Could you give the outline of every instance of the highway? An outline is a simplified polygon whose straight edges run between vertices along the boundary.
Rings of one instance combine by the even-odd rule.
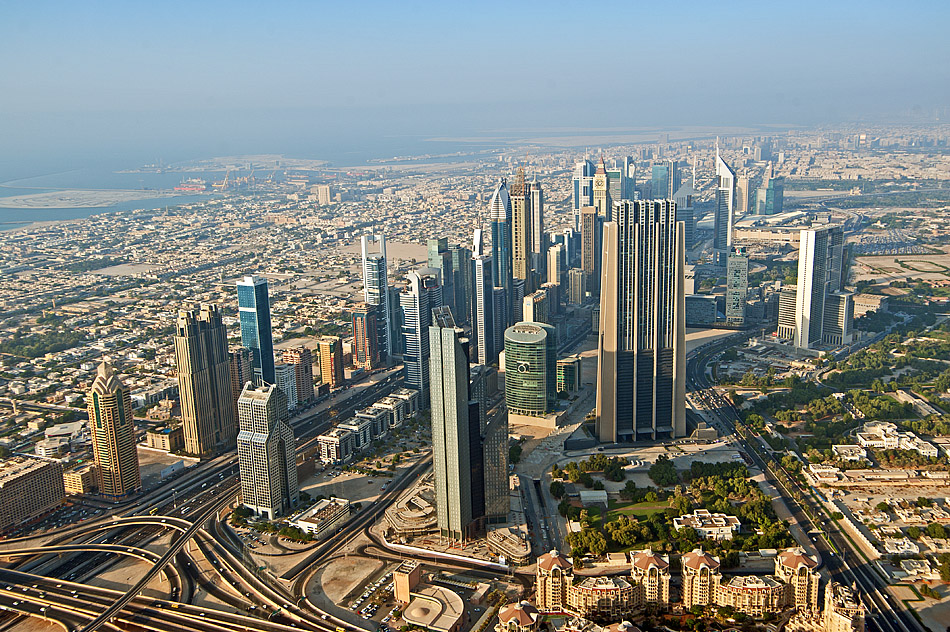
[[[869,606],[868,629],[886,632],[926,632],[922,625],[886,591],[888,583],[876,571],[863,561],[861,555],[837,529],[821,507],[811,501],[810,490],[802,489],[793,476],[783,469],[777,460],[772,460],[770,451],[763,459],[759,447],[752,444],[739,430],[742,425],[739,414],[733,404],[712,387],[706,375],[706,369],[712,359],[727,348],[736,346],[753,334],[746,333],[732,336],[709,343],[691,352],[687,360],[688,390],[702,401],[721,434],[742,447],[744,451],[765,474],[767,479],[780,493],[800,524],[811,523],[808,513],[822,517],[811,526],[818,535],[814,540],[826,569],[833,579],[848,585],[856,584],[862,592],[865,605]],[[798,486],[798,492],[809,506],[809,511],[805,512],[786,485]],[[774,470],[783,473],[782,480],[774,476],[764,459],[769,459]]]

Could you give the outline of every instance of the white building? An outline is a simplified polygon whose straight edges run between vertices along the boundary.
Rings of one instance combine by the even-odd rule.
[[[275,382],[279,389],[283,392],[287,399],[287,406],[289,411],[294,411],[297,407],[298,403],[296,383],[296,368],[293,364],[275,364]]]
[[[900,450],[915,451],[926,457],[936,458],[939,454],[938,448],[931,443],[920,438],[912,432],[899,432],[895,424],[888,422],[874,422],[865,424],[861,432],[856,433],[857,440],[862,447],[889,450]]]
[[[314,505],[291,520],[291,524],[312,535],[316,539],[324,539],[335,534],[338,528],[344,524],[350,517],[350,502],[344,499],[336,498],[322,499]]]
[[[703,538],[719,540],[727,540],[732,539],[734,534],[738,532],[741,526],[737,517],[719,513],[714,514],[705,509],[696,509],[693,514],[688,514],[674,519],[674,529],[679,530],[685,527],[691,527]]]
[[[320,436],[319,435],[318,440],[320,459],[323,463],[330,464],[336,464],[343,463],[349,460],[353,452],[353,435],[349,430],[337,427]]]

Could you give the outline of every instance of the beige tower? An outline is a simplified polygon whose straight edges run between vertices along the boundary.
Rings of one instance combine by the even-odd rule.
[[[681,559],[683,587],[682,592],[683,608],[688,609],[695,605],[706,606],[714,602],[716,592],[722,579],[719,558],[705,553],[702,549],[695,549],[691,552],[683,554]]]
[[[593,199],[594,207],[601,218],[605,221],[611,221],[611,214],[612,210],[608,179],[605,164],[602,157],[600,163],[595,173],[593,180]]]
[[[583,207],[580,212],[581,226],[581,269],[584,273],[587,281],[586,290],[596,295],[600,279],[600,271],[602,236],[602,218],[595,207]]]
[[[657,611],[667,610],[670,605],[670,587],[671,575],[669,569],[669,560],[667,555],[655,553],[650,549],[631,552],[631,578],[634,585],[638,586],[637,605]]]
[[[524,170],[519,167],[517,176],[513,184],[510,197],[512,210],[512,274],[514,279],[523,279],[525,283],[525,294],[529,294],[534,291],[534,282],[531,271],[532,233],[532,199],[528,192],[524,178]]]
[[[304,403],[314,400],[314,389],[312,363],[312,354],[309,348],[303,345],[300,346],[284,349],[282,355],[283,362],[293,366],[295,371],[297,402]]]
[[[573,580],[573,565],[556,550],[540,556],[537,561],[536,578],[537,604],[539,609],[544,612],[562,612],[568,603],[568,593]]]
[[[136,448],[136,439],[130,394],[128,390],[115,374],[111,364],[104,362],[98,367],[96,378],[87,397],[89,422],[94,456],[99,476],[99,493],[115,501],[139,490],[141,486],[139,466]]]
[[[340,338],[335,336],[324,336],[318,342],[318,348],[321,371],[321,378],[322,382],[329,385],[330,389],[334,389],[342,386],[345,379],[343,365],[342,343]]]
[[[174,339],[185,448],[188,454],[203,457],[210,456],[234,447],[237,432],[236,415],[232,389],[226,329],[219,311],[215,305],[202,305],[200,311],[179,311],[176,334]]]
[[[777,555],[775,562],[775,576],[789,586],[788,602],[802,610],[817,611],[819,602],[818,596],[819,588],[818,560],[804,551],[801,547],[786,549]]]

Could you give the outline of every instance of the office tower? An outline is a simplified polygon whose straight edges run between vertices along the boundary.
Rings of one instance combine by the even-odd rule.
[[[202,305],[200,311],[179,311],[174,340],[180,403],[185,447],[187,454],[205,457],[233,447],[237,432],[236,413],[232,390],[231,359],[227,344],[227,332],[220,312],[215,305]]]
[[[569,285],[568,292],[568,302],[574,305],[582,305],[585,301],[587,281],[587,275],[581,268],[571,268],[568,273],[568,281]]]
[[[538,280],[544,278],[545,263],[544,256],[546,244],[546,237],[544,231],[544,196],[542,187],[535,177],[531,182],[527,183],[527,194],[530,200],[531,216],[531,263]]]
[[[492,195],[489,209],[491,222],[493,275],[494,286],[505,288],[507,302],[510,303],[512,283],[512,250],[511,246],[512,236],[511,230],[512,208],[506,181],[502,179]],[[506,324],[511,317],[511,313],[506,313]],[[511,305],[506,305],[509,310]]]
[[[0,533],[25,525],[54,510],[66,502],[66,491],[62,464],[57,460],[18,455],[4,457],[0,462]]]
[[[295,456],[295,438],[292,428],[287,424],[288,412],[286,396],[275,384],[256,386],[247,383],[239,399],[239,432],[237,440],[242,500],[242,504],[259,516],[270,521],[287,513],[299,504],[299,494]]]
[[[748,282],[749,260],[743,247],[735,247],[733,252],[729,256],[727,261],[726,290],[726,323],[731,325],[741,326],[745,324],[746,301],[748,293]]]
[[[674,199],[676,192],[680,189],[681,183],[681,177],[678,162],[674,160],[669,160],[652,166],[652,194],[655,199]]]
[[[777,337],[786,341],[793,341],[795,337],[796,323],[797,287],[793,286],[782,287],[779,298],[779,304],[777,330]]]
[[[336,336],[323,336],[318,341],[318,350],[321,373],[321,382],[328,385],[331,390],[341,387],[345,381],[345,377],[343,361],[342,342],[340,338]]]
[[[142,487],[136,445],[136,434],[129,389],[120,381],[109,362],[102,362],[97,369],[97,374],[87,397],[87,406],[93,453],[99,477],[99,493],[111,500],[118,500],[136,492]]]
[[[513,279],[520,279],[525,283],[526,289],[529,293],[533,287],[531,269],[531,257],[533,238],[532,232],[533,224],[532,218],[531,197],[526,187],[523,168],[519,168],[510,195],[512,214],[511,228],[512,242],[512,271]]]
[[[598,292],[600,277],[600,266],[602,254],[602,218],[594,207],[586,207],[581,210],[581,268],[585,274],[587,283],[587,290],[595,297]]]
[[[570,393],[579,391],[582,387],[582,363],[580,355],[573,355],[569,357],[558,359],[556,368],[557,372],[557,393],[563,392]]]
[[[495,346],[494,333],[494,288],[492,278],[492,261],[490,255],[479,255],[472,259],[473,296],[472,321],[473,340],[478,364],[489,366],[496,363],[498,358],[498,351]]]
[[[522,317],[522,321],[526,322],[545,323],[549,323],[549,309],[548,305],[549,299],[547,290],[541,289],[523,298],[523,302]]]
[[[543,290],[546,294],[546,308],[549,319],[544,322],[551,322],[554,318],[562,313],[562,306],[563,302],[562,291],[562,287],[556,283],[544,283],[539,290]]]
[[[796,347],[811,348],[819,344],[850,344],[853,309],[853,301],[850,294],[842,291],[846,271],[843,266],[843,249],[844,239],[842,226],[838,225],[815,229],[801,230],[796,298],[794,343]],[[831,326],[825,331],[826,322]]]
[[[238,303],[242,345],[252,352],[252,362],[256,380],[270,384],[274,382],[274,356],[269,298],[268,293],[268,282],[264,277],[246,276],[243,281],[237,282]]]
[[[320,205],[327,205],[332,203],[332,199],[330,186],[327,184],[322,184],[316,186],[317,202]]]
[[[506,315],[508,312],[507,306],[508,294],[503,288],[495,287],[492,294],[493,336],[494,353],[497,361],[498,356],[504,348],[504,333],[507,321]]]
[[[513,279],[511,295],[509,300],[513,301],[514,303],[509,310],[516,322],[523,320],[523,302],[526,295],[526,282],[522,279]]]
[[[480,462],[473,469],[472,454],[478,454],[477,461],[481,462],[480,446],[472,446],[473,425],[476,437],[480,436],[478,404],[470,400],[469,387],[469,361],[464,345],[468,345],[461,329],[457,328],[449,309],[437,308],[433,311],[434,321],[427,329],[428,346],[431,352],[428,372],[431,377],[431,419],[437,524],[441,536],[462,542],[471,536],[473,521],[478,517],[473,507],[473,479],[481,475]]]
[[[605,164],[602,157],[593,178],[593,195],[594,201],[593,205],[602,222],[611,220],[612,208],[612,202],[610,197]]]
[[[370,371],[378,367],[381,363],[379,350],[378,333],[378,319],[379,307],[362,303],[355,306],[351,313],[354,341],[353,362],[354,366]]]
[[[448,247],[447,238],[439,238],[435,239],[429,238],[427,242],[428,258],[428,267],[436,269],[441,273],[443,304],[450,307],[454,313],[456,309],[455,298],[455,278],[452,257]]]
[[[668,200],[622,202],[615,207],[617,219],[604,227],[603,286],[601,290],[596,413],[597,433],[602,442],[654,440],[685,436],[685,362],[684,227],[675,220],[675,204]]]
[[[630,157],[625,157],[619,160],[614,160],[614,166],[606,168],[608,187],[608,193],[612,204],[624,199],[633,200],[635,196],[634,193],[634,163]]]
[[[776,177],[773,172],[772,163],[769,162],[763,177],[762,185],[757,192],[756,201],[756,213],[760,215],[771,215],[783,213],[784,177]]]
[[[381,307],[377,319],[379,331],[378,338],[380,353],[392,356],[399,353],[396,333],[398,330],[394,321],[393,304],[391,297],[388,278],[388,268],[385,235],[368,236],[364,235],[361,239],[361,245],[364,293],[364,302],[369,305]],[[371,242],[377,242],[378,249],[375,254],[370,251]]]
[[[298,405],[297,386],[296,371],[294,366],[286,363],[280,363],[275,365],[275,383],[285,397],[288,411],[294,411]]]
[[[229,356],[229,369],[233,407],[233,416],[236,428],[237,422],[237,401],[246,383],[254,381],[254,376],[252,355],[250,351],[243,347],[239,347],[230,349]]]
[[[580,230],[580,213],[582,208],[594,205],[593,194],[593,178],[595,170],[594,164],[590,160],[586,159],[576,162],[574,169],[572,183],[572,209],[574,220],[574,230]]]
[[[695,549],[691,552],[683,554],[681,558],[682,576],[682,597],[683,606],[686,610],[694,606],[706,606],[715,603],[716,592],[722,580],[719,558],[704,552],[702,549]]]
[[[548,324],[529,322],[520,322],[505,331],[505,402],[509,413],[537,417],[541,417],[554,410],[557,399],[557,336],[554,328]]]
[[[693,186],[694,179],[692,182],[682,184],[676,192],[673,197],[676,207],[676,220],[684,223],[684,231],[685,249],[690,252],[695,246],[696,219],[694,211],[693,203],[696,192]]]
[[[473,301],[472,275],[471,270],[472,250],[457,244],[448,246],[451,258],[455,292],[455,305],[453,312],[457,323],[461,325],[469,325],[473,322],[471,313]]]
[[[750,209],[750,198],[751,188],[750,177],[748,172],[744,172],[736,178],[736,188],[735,215],[740,216],[749,213]]]
[[[282,358],[283,362],[293,366],[295,370],[296,388],[297,403],[304,403],[312,401],[315,397],[314,386],[312,353],[310,349],[303,345],[285,349],[282,354]]]
[[[407,276],[407,282],[400,295],[400,304],[404,319],[402,330],[405,347],[403,357],[405,377],[404,384],[408,387],[419,391],[423,402],[428,402],[429,374],[429,338],[427,332],[431,322],[432,310],[442,306],[441,288],[438,269],[424,268],[418,271],[410,271]]]
[[[565,278],[566,264],[565,247],[561,244],[553,244],[548,249],[547,274],[547,282],[562,285]]]
[[[734,173],[721,157],[717,141],[716,154],[716,185],[714,219],[714,239],[713,248],[716,252],[719,264],[723,265],[732,245],[732,237],[734,217],[735,177]]]

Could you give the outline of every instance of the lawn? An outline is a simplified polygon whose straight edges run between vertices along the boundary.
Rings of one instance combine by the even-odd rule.
[[[621,515],[641,517],[647,517],[655,513],[661,512],[670,507],[670,501],[648,501],[636,503],[622,501],[610,500],[608,505],[607,522],[617,519]]]

